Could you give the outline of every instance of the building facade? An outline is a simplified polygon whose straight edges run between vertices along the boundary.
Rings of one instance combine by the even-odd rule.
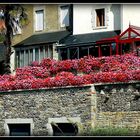
[[[48,4],[44,5],[23,5],[26,9],[28,16],[29,21],[28,25],[23,28],[19,34],[16,34],[12,41],[13,50],[14,52],[11,57],[11,66],[12,72],[18,67],[22,67],[28,65],[30,65],[32,61],[39,61],[39,62],[44,58],[48,57],[49,58],[53,58],[57,59],[58,58],[56,48],[56,43],[62,38],[70,34],[71,28],[72,28],[71,23],[69,19],[71,17],[70,12],[71,6],[69,5]]]
[[[129,4],[71,4],[47,4],[45,5],[25,5],[29,13],[29,17],[30,21],[28,26],[23,29],[22,35],[16,35],[13,41],[13,45],[14,53],[11,58],[11,64],[13,72],[17,67],[22,67],[28,65],[33,61],[40,61],[44,58],[50,58],[62,60],[69,59],[78,59],[87,55],[91,55],[96,57],[113,55],[120,54],[124,54],[115,48],[115,42],[111,42],[110,44],[104,43],[99,45],[97,42],[103,39],[109,38],[113,38],[119,35],[128,28],[130,24],[134,25],[139,26],[139,21],[140,17],[139,12],[139,4],[127,5]]]
[[[96,57],[113,55],[126,53],[127,49],[123,49],[121,52],[119,49],[119,45],[117,48],[116,46],[116,42],[112,41],[108,45],[108,42],[103,42],[99,44],[97,42],[104,39],[111,40],[111,38],[117,37],[118,38],[120,34],[129,28],[129,25],[132,25],[139,26],[139,22],[140,16],[138,13],[140,5],[132,4],[133,5],[127,4],[74,4],[73,7],[73,34],[68,37],[60,42],[62,44],[58,46],[59,55],[59,59],[63,60],[66,59],[73,59],[78,58],[78,59],[86,55],[91,55]],[[120,44],[120,48],[130,48],[135,42],[130,41],[132,42],[128,42],[123,46]],[[137,36],[133,37],[137,39]],[[139,30],[138,28],[135,30]]]

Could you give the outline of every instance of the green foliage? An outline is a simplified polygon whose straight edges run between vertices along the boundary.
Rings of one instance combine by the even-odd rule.
[[[111,127],[106,127],[104,128],[98,128],[90,129],[85,132],[85,135],[90,136],[132,136],[137,135],[135,132],[130,129],[126,128],[121,128],[117,127],[119,128]]]
[[[5,36],[0,34],[0,42],[3,42],[5,40]]]

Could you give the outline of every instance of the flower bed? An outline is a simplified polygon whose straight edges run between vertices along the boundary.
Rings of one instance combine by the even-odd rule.
[[[21,89],[33,89],[47,87],[53,87],[62,86],[75,85],[90,84],[94,83],[119,82],[128,82],[134,80],[140,80],[140,58],[131,54],[127,54],[125,55],[119,55],[107,57],[103,57],[97,58],[89,56],[89,57],[85,56],[84,58],[72,60],[68,60],[58,61],[51,59],[47,58],[42,60],[41,63],[37,62],[36,61],[31,64],[31,66],[27,66],[22,68],[18,68],[16,69],[16,73],[14,76],[10,75],[6,75],[0,76],[0,91],[12,90]],[[83,75],[77,75],[77,73],[83,72]]]

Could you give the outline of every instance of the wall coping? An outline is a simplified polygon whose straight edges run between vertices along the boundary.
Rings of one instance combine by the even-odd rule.
[[[99,83],[89,84],[83,85],[69,86],[54,87],[49,87],[34,89],[22,89],[14,90],[0,91],[0,95],[5,94],[9,94],[13,92],[17,92],[17,93],[21,92],[32,91],[37,91],[42,90],[40,91],[51,90],[65,89],[72,88],[79,88],[86,87],[101,86],[112,85],[127,84],[134,84],[132,83],[136,84],[140,83],[140,81],[130,81],[128,82],[121,82],[107,83]]]

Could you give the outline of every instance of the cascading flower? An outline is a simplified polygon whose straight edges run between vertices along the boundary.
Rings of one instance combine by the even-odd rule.
[[[4,75],[0,76],[0,91],[14,90],[21,89],[37,89],[47,87],[59,87],[73,85],[77,85],[77,86],[85,84],[100,83],[105,83],[124,82],[128,82],[134,80],[140,81],[140,57],[131,54],[128,54],[124,55],[119,55],[107,57],[103,57],[97,58],[89,56],[86,56],[80,59],[57,61],[53,59],[48,58],[41,61],[41,63],[37,62],[33,62],[30,66],[26,66],[21,68],[17,68],[16,70],[16,74],[14,75]],[[84,73],[81,75],[77,75],[78,71]]]

